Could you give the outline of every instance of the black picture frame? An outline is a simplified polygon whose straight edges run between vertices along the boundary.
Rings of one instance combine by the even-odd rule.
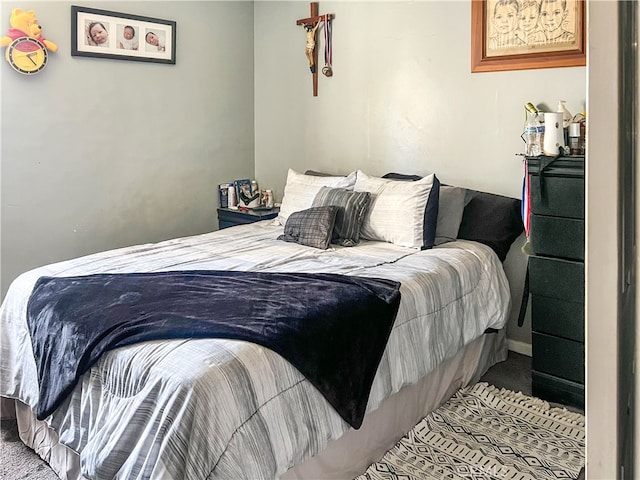
[[[73,5],[71,9],[71,56],[78,56],[172,64],[176,64],[176,22],[174,21],[118,12],[78,6]]]

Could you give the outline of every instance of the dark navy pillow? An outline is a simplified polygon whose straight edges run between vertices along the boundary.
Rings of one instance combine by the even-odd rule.
[[[496,253],[502,262],[504,261],[512,244],[524,230],[521,214],[521,200],[500,195],[476,191],[467,189],[467,200],[457,238],[476,241],[490,246]]]

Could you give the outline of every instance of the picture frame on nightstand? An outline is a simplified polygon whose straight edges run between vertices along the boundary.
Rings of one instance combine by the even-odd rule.
[[[249,179],[240,179],[233,181],[236,189],[238,204],[239,207],[252,208],[260,206],[260,192],[257,187],[257,183],[253,182]]]

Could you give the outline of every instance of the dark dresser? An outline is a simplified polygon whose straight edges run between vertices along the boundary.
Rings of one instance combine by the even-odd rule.
[[[553,402],[584,408],[585,353],[584,340],[584,162],[584,156],[569,156],[551,157],[542,156],[526,158],[530,180],[530,200],[531,204],[530,235],[532,254],[529,259],[529,287],[531,295],[532,343],[532,392],[534,396]]]

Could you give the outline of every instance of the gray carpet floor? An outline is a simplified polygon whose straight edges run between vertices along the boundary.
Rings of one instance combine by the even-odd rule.
[[[20,479],[37,480],[54,480],[59,479],[48,466],[31,450],[24,445],[19,439],[16,424],[14,420],[6,421],[0,422],[0,480],[16,480]],[[508,359],[492,367],[481,380],[500,388],[504,388],[514,391],[518,391],[531,396],[531,358],[510,351]]]
[[[0,425],[0,479],[5,480],[16,480],[20,479],[37,480],[58,480],[58,477],[44,461],[20,441],[15,420],[1,420]]]

